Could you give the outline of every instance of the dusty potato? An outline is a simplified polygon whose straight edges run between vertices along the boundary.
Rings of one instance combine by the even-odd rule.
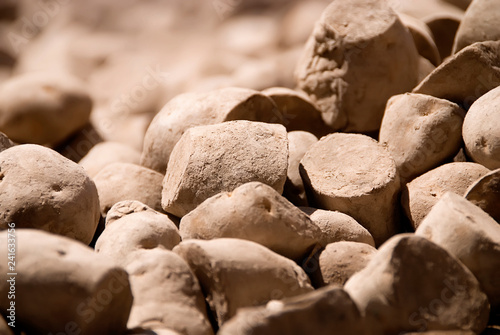
[[[139,250],[129,254],[125,261],[125,268],[129,275],[134,301],[128,322],[128,328],[134,328],[138,327],[154,330],[164,328],[173,330],[184,335],[212,335],[213,331],[207,316],[205,300],[197,279],[184,260],[173,252],[156,248],[151,250]]]
[[[468,111],[463,124],[463,137],[467,154],[476,162],[481,164],[490,169],[496,169],[500,168],[500,110],[498,106],[500,103],[500,87],[497,87],[484,95],[475,102]]]
[[[194,127],[187,130],[175,147],[170,157],[166,175],[163,182],[162,206],[165,211],[177,216],[182,217],[210,197],[224,191],[230,191],[243,184],[254,181],[259,181],[272,187],[282,194],[285,181],[288,162],[288,143],[286,130],[282,125],[245,121],[232,121],[214,125]]]
[[[112,163],[104,167],[94,178],[99,195],[101,214],[105,217],[110,208],[119,201],[126,200],[136,200],[141,202],[162,213],[161,198],[163,175],[155,171],[142,166],[128,163]]]
[[[298,87],[307,93],[322,112],[325,123],[334,129],[349,132],[370,132],[379,130],[386,102],[393,95],[409,91],[417,84],[418,72],[418,54],[411,35],[400,21],[397,15],[385,1],[373,0],[338,0],[331,3],[324,11],[306,45],[304,53],[297,66],[296,73]]]
[[[417,229],[421,222],[431,209],[444,194],[449,191],[453,192],[459,195],[463,195],[471,184],[473,184],[476,180],[489,172],[489,170],[479,164],[466,162],[458,162],[445,164],[426,173],[415,179],[403,187],[401,202],[405,212],[413,227]]]
[[[441,58],[433,37],[432,33],[428,26],[422,21],[412,16],[402,13],[398,13],[399,16],[402,22],[409,30],[412,35],[417,50],[421,56],[429,60],[434,66],[438,66],[441,62]]]
[[[14,146],[14,144],[8,137],[8,136],[1,132],[0,133],[0,152],[5,150],[13,146]]]
[[[283,194],[289,201],[298,206],[307,206],[308,202],[302,179],[299,169],[300,161],[311,146],[318,141],[318,138],[312,134],[304,131],[292,131],[288,133],[289,149],[287,174],[287,178],[284,187]]]
[[[321,112],[314,104],[305,93],[287,88],[283,87],[272,87],[261,92],[273,100],[283,116],[282,124],[286,127],[288,132],[301,130],[309,132],[318,137],[321,137],[331,132],[331,128],[326,125],[322,119]]]
[[[486,326],[489,315],[489,303],[476,278],[463,264],[441,247],[422,237],[411,234],[402,234],[393,237],[382,246],[365,268],[351,277],[343,287],[360,309],[361,313],[366,316],[367,327],[375,334],[397,334],[414,331],[433,330],[469,330],[479,334]]]
[[[352,334],[361,335],[366,334],[363,320],[359,311],[355,304],[346,292],[339,288],[332,286],[309,293],[279,301],[273,300],[265,306],[243,308],[239,310],[235,317],[222,326],[218,334],[223,335],[273,335],[277,334],[298,335],[308,334],[323,335],[348,335]]]
[[[88,123],[92,107],[92,101],[84,85],[77,79],[66,74],[44,73],[32,73],[16,76],[0,85],[0,130],[16,142],[55,145]]]
[[[438,166],[455,155],[458,151],[462,143],[462,126],[465,115],[465,111],[456,104],[445,100],[426,95],[409,93],[392,97],[388,102],[380,130],[379,142],[387,148],[394,160],[402,181],[406,182]]]
[[[78,242],[68,238],[33,229],[18,229],[16,225],[15,271],[15,314],[16,328],[31,334],[65,333],[76,332],[83,335],[122,333],[126,330],[126,326],[133,300],[127,272],[95,254],[91,249]],[[11,285],[7,261],[8,231],[3,231],[0,235],[1,256],[0,271],[0,307],[5,312],[9,306],[8,293]]]
[[[448,13],[431,13],[423,18],[422,19],[430,29],[433,35],[435,43],[439,51],[442,60],[444,60],[451,55],[457,30],[463,17],[463,13],[446,12]],[[420,5],[415,2],[418,6]]]
[[[122,201],[115,204],[108,213],[112,214],[111,220],[107,218],[105,229],[96,241],[95,250],[99,253],[118,263],[122,263],[127,255],[138,249],[144,249],[163,248],[168,250],[172,250],[174,246],[180,243],[181,239],[179,232],[174,222],[166,215],[156,212],[148,206],[137,201]],[[117,218],[118,214],[124,216]]]
[[[324,210],[308,207],[301,207],[299,208],[308,215],[313,223],[319,227],[322,232],[322,236],[319,243],[324,247],[331,243],[343,241],[349,241],[365,243],[374,247],[375,243],[373,238],[369,231],[361,225],[354,219],[348,215],[340,212]]]
[[[343,286],[351,276],[365,267],[377,251],[375,248],[365,243],[346,241],[342,241],[329,244],[320,252],[315,261],[317,261],[317,270],[309,273],[312,283],[316,288],[329,285],[338,285]]]
[[[497,23],[500,18],[500,4],[498,1],[482,0],[474,0],[467,9],[456,34],[453,49],[453,53],[455,53],[463,49],[463,48],[476,42],[500,40],[500,29]]]
[[[0,214],[0,229],[7,229],[9,223],[15,223],[17,228],[34,228],[69,237],[80,241],[86,244],[90,243],[96,230],[99,219],[99,199],[95,184],[87,175],[82,167],[67,159],[51,149],[33,144],[26,144],[12,147],[0,153]]]
[[[472,184],[465,193],[465,198],[483,210],[499,223],[500,223],[500,208],[498,205],[500,202],[500,169],[497,169],[481,177]]]
[[[484,94],[499,85],[500,81],[500,41],[487,41],[474,43],[447,59],[413,89],[413,93],[427,94],[439,98],[449,100],[461,105],[467,109],[479,98]]]
[[[442,247],[462,262],[477,278],[487,296],[492,308],[500,307],[500,225],[481,209],[455,193],[447,192],[435,205],[419,226],[415,234],[426,238]]]
[[[201,240],[191,240],[183,241],[172,250],[180,255],[188,264],[197,277],[214,316],[217,320],[219,326],[235,315],[238,308],[260,305],[274,299],[296,296],[313,290],[308,277],[301,268],[292,261],[271,251],[263,246],[251,241],[224,238],[207,241]]]
[[[365,135],[353,134],[334,133],[324,137],[309,149],[300,163],[300,170],[310,202],[323,209],[334,210],[350,215],[367,229],[372,235],[377,245],[379,245],[398,231],[397,203],[400,186],[400,179],[393,159],[385,149],[379,143]]]
[[[239,238],[256,242],[283,256],[297,260],[307,255],[318,243],[321,237],[321,230],[311,222],[308,216],[284,198],[271,187],[259,182],[251,182],[238,187],[231,192],[223,192],[208,199],[182,218],[180,224],[180,232],[183,240],[192,239]]]
[[[79,162],[79,164],[84,167],[89,176],[93,178],[107,165],[113,163],[124,163],[139,164],[140,162],[141,153],[137,150],[125,144],[117,142],[106,141],[96,144]]]
[[[282,120],[282,116],[274,103],[270,98],[255,90],[240,88],[230,87],[204,93],[187,93],[177,96],[166,104],[163,108],[155,117],[149,126],[144,139],[144,145],[141,160],[141,165],[165,174],[170,155],[176,144],[188,129],[195,126],[210,125],[233,120],[247,120],[267,122],[278,122]]]

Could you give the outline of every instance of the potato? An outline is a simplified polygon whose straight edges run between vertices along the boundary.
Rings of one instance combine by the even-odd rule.
[[[141,165],[165,174],[169,158],[176,144],[188,129],[195,126],[210,125],[233,120],[247,120],[269,122],[279,122],[282,118],[273,101],[268,97],[256,91],[249,89],[230,87],[204,93],[186,93],[176,97],[166,104],[163,108],[155,117],[149,126],[144,139],[144,146],[141,159]]]
[[[418,82],[420,82],[427,77],[430,73],[434,71],[436,67],[428,60],[425,58],[420,56],[419,59],[419,71]]]
[[[302,46],[307,40],[314,27],[314,24],[328,4],[327,2],[320,0],[318,1],[300,1],[291,4],[281,20],[280,39],[281,44],[287,47],[292,47],[298,45]],[[302,24],[297,24],[298,21]]]
[[[310,221],[309,217],[284,198],[271,187],[259,182],[251,182],[238,187],[231,192],[223,192],[208,199],[182,218],[180,224],[180,232],[183,240],[192,239],[239,238],[259,243],[277,253],[291,259],[298,260],[307,255],[319,242],[321,235],[321,230]]]
[[[0,152],[5,150],[13,146],[14,146],[14,144],[8,137],[8,136],[1,132],[0,133]]]
[[[446,192],[450,191],[460,195],[463,195],[470,185],[490,171],[479,164],[464,162],[457,162],[445,164],[428,172],[413,180],[404,187],[401,198],[401,203],[407,216],[411,223],[414,229],[417,229],[421,222],[431,209]]]
[[[309,271],[308,273],[311,279],[313,286],[317,288],[329,285],[338,285],[343,286],[351,276],[365,267],[377,251],[375,248],[365,243],[346,241],[342,241],[328,244],[319,254],[315,256],[314,260],[316,267],[316,271]],[[311,268],[312,264],[308,264],[306,270]]]
[[[459,151],[462,141],[462,126],[465,115],[465,111],[457,105],[449,101],[422,94],[406,93],[407,94],[393,96],[388,102],[382,123],[379,138],[380,143],[386,147],[395,161],[400,177],[404,183],[440,165],[452,157]]]
[[[413,93],[427,94],[439,98],[449,100],[463,106],[466,110],[479,98],[484,94],[497,86],[500,82],[500,41],[488,41],[473,44],[465,48],[445,61],[439,66],[413,89]]]
[[[468,111],[463,124],[463,137],[467,154],[476,162],[481,164],[490,169],[496,169],[500,168],[500,109],[497,107],[500,102],[500,87],[497,87],[484,95],[475,102]]]
[[[321,113],[307,95],[302,92],[296,91],[288,88],[280,87],[272,87],[261,92],[273,100],[283,116],[282,124],[286,127],[288,132],[301,130],[309,132],[318,137],[321,137],[331,132],[331,128],[326,125],[321,117]]]
[[[470,186],[464,195],[467,200],[479,207],[499,223],[500,223],[500,208],[498,205],[500,202],[500,169],[497,169],[481,177],[472,184]]]
[[[183,241],[172,250],[180,255],[188,264],[197,277],[204,292],[213,314],[216,318],[219,326],[235,315],[238,308],[260,305],[274,299],[296,296],[313,290],[308,277],[293,261],[281,256],[254,242],[237,239],[224,238],[207,241],[199,240],[191,240]]]
[[[283,194],[289,201],[298,206],[307,206],[308,204],[307,196],[305,192],[304,186],[299,169],[300,161],[311,146],[318,141],[317,137],[310,133],[302,131],[293,131],[288,133],[289,149],[287,174],[287,178],[284,187]]]
[[[379,129],[386,102],[393,95],[409,91],[417,84],[418,72],[418,54],[410,34],[403,25],[396,14],[387,3],[376,0],[338,0],[331,3],[324,11],[306,45],[304,53],[297,66],[296,73],[298,87],[307,93],[322,112],[325,123],[334,129],[349,132],[373,132]]]
[[[322,232],[322,236],[319,243],[324,247],[331,243],[343,241],[349,241],[365,243],[374,247],[375,243],[373,238],[367,229],[362,226],[354,219],[348,215],[340,212],[323,210],[309,207],[301,207],[299,208],[308,215],[313,223],[319,227]]]
[[[500,307],[500,225],[487,214],[478,207],[469,202],[461,196],[449,191],[437,202],[418,228],[415,234],[426,238],[442,247],[462,262],[477,278],[487,296],[492,308]]]
[[[441,13],[431,13],[422,19],[430,29],[442,60],[444,60],[452,54],[455,36],[463,17],[463,13],[447,12]],[[421,7],[421,4],[415,3],[416,5]]]
[[[495,41],[500,40],[500,29],[496,23],[500,18],[500,3],[496,1],[482,0],[474,0],[467,9],[456,34],[453,49],[453,53],[456,53],[466,47],[476,42],[489,41]]]
[[[350,215],[367,229],[372,235],[377,245],[379,245],[398,231],[397,203],[400,186],[400,180],[394,161],[387,151],[374,140],[365,135],[353,134],[334,133],[324,137],[309,149],[300,163],[300,170],[310,202],[322,209],[334,210]]]
[[[97,255],[89,248],[71,239],[32,229],[18,229],[16,224],[15,275],[15,312],[16,330],[22,330],[30,334],[66,333],[93,334],[119,334],[125,331],[133,299],[127,273],[121,268],[115,266]],[[11,288],[8,280],[12,279],[7,266],[8,232],[0,232],[1,259],[0,266],[0,308],[5,312],[9,307],[8,293]]]
[[[434,66],[438,66],[441,62],[441,58],[430,29],[424,22],[412,16],[402,13],[398,13],[399,17],[402,22],[408,29],[412,35],[417,50],[421,56],[429,60]]]
[[[259,181],[272,187],[280,193],[282,193],[286,177],[288,152],[288,142],[285,128],[280,125],[246,121],[233,121],[214,125],[195,127],[187,130],[175,147],[170,157],[166,175],[163,182],[162,206],[165,211],[177,216],[182,217],[210,197],[224,191],[230,192],[237,187],[248,182]]]
[[[101,215],[105,217],[110,208],[119,201],[126,200],[136,200],[141,202],[162,213],[161,198],[163,175],[157,172],[139,165],[127,163],[112,163],[103,168],[95,177],[94,179],[99,195]]]
[[[138,165],[140,162],[141,153],[130,146],[118,142],[107,141],[96,144],[79,162],[79,164],[84,167],[88,175],[93,178],[107,165],[113,163],[129,163]]]
[[[172,250],[174,246],[180,243],[181,239],[179,232],[174,222],[166,215],[157,212],[145,205],[137,201],[122,201],[115,204],[109,212],[115,213],[119,211],[124,212],[132,210],[132,212],[124,215],[116,220],[116,213],[111,219],[110,223],[107,219],[105,229],[97,240],[95,246],[95,251],[118,263],[122,263],[127,255],[138,249],[143,249],[164,248],[168,250]],[[142,207],[143,211],[137,211],[133,208],[139,208]]]
[[[164,328],[173,330],[184,335],[209,335],[213,333],[208,317],[204,298],[197,279],[184,260],[176,254],[170,251],[156,248],[151,250],[139,250],[129,254],[125,261],[125,268],[129,274],[134,300],[128,323],[129,328],[139,327],[153,330]]]
[[[361,335],[366,334],[363,320],[357,307],[346,292],[337,287],[328,287],[313,292],[279,301],[271,301],[265,306],[242,308],[234,317],[221,327],[218,335],[273,335],[277,334],[298,335],[308,334],[323,335],[333,335],[337,334],[347,335],[352,334]]]
[[[42,73],[31,73],[17,76],[3,83],[0,87],[0,130],[16,142],[53,145],[59,143],[79,129],[86,125],[89,120],[92,107],[92,101],[84,85],[75,78],[66,74]]]
[[[434,330],[469,330],[479,334],[486,326],[489,315],[489,303],[477,280],[465,266],[445,250],[427,239],[413,234],[402,234],[393,237],[382,246],[365,268],[351,277],[343,287],[360,309],[361,313],[366,316],[367,327],[375,334],[396,334],[413,331]]]
[[[7,229],[9,223],[15,223],[17,228],[34,228],[69,237],[87,244],[91,242],[97,227],[99,219],[99,200],[97,190],[93,181],[88,177],[83,168],[52,150],[48,148],[32,144],[25,144],[12,147],[0,153],[0,229]]]

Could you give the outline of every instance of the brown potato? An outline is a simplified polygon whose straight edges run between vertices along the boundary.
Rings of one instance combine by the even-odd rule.
[[[4,82],[0,89],[0,130],[16,142],[53,145],[61,142],[74,132],[86,125],[89,120],[92,107],[92,101],[84,85],[77,79],[68,75],[58,75],[51,73],[35,73],[21,75]]]
[[[172,250],[180,255],[185,260],[196,275],[205,294],[213,314],[216,318],[219,326],[235,315],[238,308],[260,305],[274,299],[280,299],[294,296],[313,291],[309,279],[302,269],[292,261],[271,251],[263,246],[251,241],[224,238],[207,241],[199,240],[188,240],[182,242]]]
[[[259,181],[272,187],[281,194],[285,183],[288,160],[288,143],[286,130],[282,125],[245,121],[232,121],[214,125],[194,127],[187,130],[175,147],[171,155],[166,175],[163,182],[162,206],[165,211],[179,217],[184,216],[208,198],[224,191],[230,192],[240,185],[254,181]]]
[[[79,162],[79,164],[84,167],[90,177],[93,178],[107,165],[113,163],[122,163],[139,164],[140,162],[141,153],[137,150],[125,144],[117,142],[106,141],[96,144]]]
[[[69,237],[80,241],[86,244],[90,243],[96,230],[99,219],[99,200],[96,186],[82,167],[48,148],[32,144],[25,144],[12,147],[0,153],[0,168],[1,172],[0,193],[0,229],[7,229],[9,223],[15,223],[17,228],[34,228]]]
[[[78,242],[67,238],[32,229],[18,229],[16,225],[15,272],[15,299],[16,329],[23,330],[30,334],[67,333],[77,332],[84,335],[121,333],[125,331],[133,299],[128,276],[125,270],[96,255],[93,250]],[[8,293],[11,288],[8,280],[12,279],[7,264],[8,231],[0,232],[1,259],[0,264],[0,308],[5,312],[9,307]]]

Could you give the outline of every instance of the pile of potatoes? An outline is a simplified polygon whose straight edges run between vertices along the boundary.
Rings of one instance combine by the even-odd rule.
[[[500,2],[489,0],[283,0],[186,2],[94,1],[69,3],[61,0],[36,4],[24,0],[0,3],[0,81],[0,335],[19,334],[297,335],[500,334],[500,24]],[[13,233],[15,237],[15,275],[8,260]],[[15,298],[9,296],[15,276]],[[14,301],[15,313],[7,311]]]

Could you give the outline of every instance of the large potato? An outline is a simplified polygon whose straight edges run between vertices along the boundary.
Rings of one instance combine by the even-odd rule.
[[[422,237],[411,234],[401,234],[393,237],[382,246],[365,268],[351,277],[344,287],[366,317],[366,321],[373,334],[397,334],[414,331],[435,330],[469,330],[479,334],[486,326],[489,315],[489,303],[476,278],[463,264],[441,247]]]
[[[128,276],[125,270],[100,257],[91,249],[76,241],[63,237],[32,229],[20,229],[16,227],[15,270],[15,298],[16,330],[23,330],[30,334],[66,333],[76,333],[84,335],[103,334],[122,334],[125,330],[133,300]],[[0,232],[0,271],[0,308],[5,312],[9,307],[8,292],[12,289],[8,280],[12,278],[9,274],[7,253],[8,247],[8,231]]]
[[[321,230],[311,222],[308,216],[284,198],[270,186],[257,182],[251,182],[238,187],[231,192],[223,192],[208,199],[182,218],[180,224],[180,231],[183,240],[192,239],[211,239],[227,237],[244,239],[256,242],[283,256],[293,259],[299,259],[305,256],[318,244],[321,237]]]
[[[306,45],[304,53],[297,66],[296,73],[298,87],[307,93],[322,112],[325,123],[334,129],[349,132],[371,132],[379,129],[387,100],[393,95],[409,91],[417,84],[418,72],[418,54],[411,35],[401,22],[396,14],[385,1],[373,0],[338,0],[332,2],[324,11]]]
[[[260,305],[274,299],[296,296],[313,290],[308,277],[300,267],[292,261],[271,251],[255,242],[237,239],[224,238],[207,241],[199,240],[188,240],[182,242],[172,250],[185,259],[197,277],[209,303],[211,309],[218,322],[219,326],[236,314],[238,308]]]
[[[319,208],[339,211],[353,217],[371,233],[377,245],[379,245],[398,231],[398,198],[400,187],[400,178],[393,159],[382,145],[365,135],[353,134],[334,133],[323,138],[309,149],[301,161],[300,170],[306,190],[310,195],[309,200]]]
[[[95,184],[87,175],[82,167],[48,148],[32,144],[25,144],[12,147],[0,153],[0,229],[7,229],[7,224],[14,222],[18,228],[34,228],[69,237],[80,241],[86,244],[90,243],[96,230],[99,219],[99,199]]]
[[[230,87],[204,93],[186,93],[176,97],[166,104],[163,108],[155,117],[149,126],[144,139],[144,146],[141,161],[141,165],[165,174],[170,155],[176,144],[187,130],[192,127],[206,125],[210,125],[233,120],[245,120],[269,122],[279,122],[282,118],[280,113],[273,101],[268,97],[260,92],[249,89]]]
[[[248,182],[259,181],[272,187],[281,194],[285,183],[288,163],[288,143],[286,129],[282,125],[245,121],[232,121],[215,125],[203,126],[191,128],[185,133],[175,147],[170,157],[166,175],[163,181],[162,206],[166,212],[182,217],[210,197],[224,191],[230,192],[237,187]]]

